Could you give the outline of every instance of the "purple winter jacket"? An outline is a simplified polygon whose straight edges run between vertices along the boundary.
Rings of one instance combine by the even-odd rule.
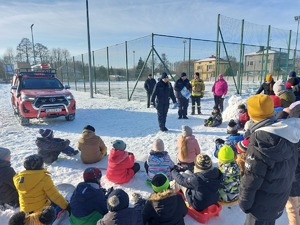
[[[226,95],[228,90],[228,86],[227,82],[223,79],[218,79],[214,84],[212,88],[212,90],[213,94],[217,96],[221,96]]]

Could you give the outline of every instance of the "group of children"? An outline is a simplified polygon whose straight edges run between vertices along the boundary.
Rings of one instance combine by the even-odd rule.
[[[240,177],[244,171],[241,167],[244,160],[242,156],[247,148],[247,143],[238,132],[245,124],[245,105],[239,106],[241,118],[236,121],[230,121],[227,128],[228,138],[218,146],[215,155],[219,159],[218,168],[213,166],[211,158],[205,154],[201,154],[201,150],[198,142],[189,126],[182,126],[182,132],[177,141],[178,153],[176,166],[164,146],[162,139],[154,140],[152,149],[144,165],[148,178],[148,182],[154,190],[147,201],[136,194],[134,211],[128,208],[129,202],[129,197],[123,190],[110,188],[108,191],[101,187],[100,182],[102,176],[101,169],[94,167],[88,167],[83,174],[83,181],[77,185],[69,204],[57,190],[47,170],[43,168],[43,163],[51,163],[58,159],[60,152],[72,157],[79,152],[70,146],[70,140],[55,138],[51,129],[39,130],[41,136],[35,140],[38,147],[38,153],[25,158],[24,165],[25,170],[17,174],[10,166],[10,151],[4,148],[0,148],[0,167],[4,166],[6,170],[0,169],[0,175],[4,172],[8,181],[0,180],[0,191],[5,191],[5,200],[1,196],[0,203],[4,206],[8,204],[14,207],[20,206],[20,212],[15,214],[11,219],[10,225],[16,225],[17,220],[27,221],[31,218],[40,221],[40,224],[49,224],[42,221],[54,221],[58,211],[62,209],[69,212],[71,225],[84,224],[112,224],[107,221],[117,221],[121,218],[128,224],[156,224],[163,219],[162,215],[153,212],[165,207],[177,206],[173,211],[177,221],[183,220],[187,210],[183,198],[177,193],[181,191],[188,204],[196,210],[201,211],[210,206],[219,202],[232,202],[238,199]],[[106,178],[116,184],[128,183],[140,169],[139,163],[135,162],[135,157],[133,153],[126,151],[126,143],[121,140],[115,140],[109,153]],[[100,161],[107,153],[107,147],[99,136],[95,135],[95,128],[88,125],[84,128],[77,145],[81,155],[82,162],[88,164]],[[213,113],[220,113],[216,107]]]

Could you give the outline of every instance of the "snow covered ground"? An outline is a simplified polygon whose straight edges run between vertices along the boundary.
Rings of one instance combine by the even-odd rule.
[[[202,109],[203,115],[189,115],[190,120],[177,120],[177,109],[170,109],[168,114],[166,127],[170,130],[165,133],[159,131],[158,126],[156,110],[153,108],[146,109],[146,103],[142,101],[125,101],[127,100],[101,95],[97,95],[91,100],[88,93],[72,91],[77,101],[77,106],[76,119],[71,122],[67,122],[63,117],[54,119],[38,120],[32,120],[30,126],[24,127],[20,126],[13,114],[10,102],[10,85],[0,83],[0,146],[5,147],[10,149],[12,153],[12,165],[16,172],[24,171],[23,164],[23,159],[27,156],[37,152],[37,148],[35,144],[35,139],[39,135],[38,130],[41,128],[46,128],[53,129],[55,137],[66,138],[70,140],[72,146],[76,148],[76,144],[80,136],[82,129],[85,125],[89,124],[95,127],[97,135],[101,136],[108,148],[111,149],[111,142],[117,139],[122,139],[127,145],[127,150],[134,153],[137,161],[141,164],[142,172],[137,173],[133,179],[127,184],[119,185],[114,184],[108,181],[105,176],[105,169],[102,170],[103,176],[100,183],[106,188],[113,186],[116,188],[122,188],[129,194],[130,198],[132,193],[137,192],[141,193],[143,197],[147,198],[152,191],[150,187],[146,183],[146,173],[144,172],[143,164],[148,155],[155,138],[161,138],[165,144],[165,148],[170,154],[173,160],[176,161],[177,147],[177,138],[181,133],[181,125],[188,125],[192,128],[201,148],[201,152],[209,154],[212,158],[216,167],[217,159],[213,157],[214,145],[214,140],[219,137],[226,138],[226,127],[229,120],[235,116],[237,104],[247,98],[246,94],[243,98],[236,96],[228,96],[225,101],[225,107],[227,107],[223,114],[225,122],[219,128],[208,128],[203,126],[204,120],[209,117],[213,104],[213,100],[210,94],[202,100]],[[92,166],[106,168],[107,164],[107,157],[98,163],[87,165],[81,163],[80,156],[70,157],[64,155],[60,155],[58,160],[52,164],[45,166],[51,174],[55,184],[66,183],[70,183],[76,186],[82,179],[82,174],[85,168]],[[211,218],[207,223],[211,225],[230,225],[235,224],[240,225],[244,224],[245,215],[240,209],[237,204],[231,207],[224,206],[219,217]],[[7,210],[5,211],[0,211],[0,224],[7,224],[9,217],[13,214],[14,210]],[[277,225],[284,225],[288,224],[286,213],[277,220]],[[190,217],[186,215],[185,220],[186,225],[196,225],[198,223]],[[69,225],[68,220],[63,225]]]

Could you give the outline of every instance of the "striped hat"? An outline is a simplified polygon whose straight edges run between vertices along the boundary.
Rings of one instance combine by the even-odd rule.
[[[240,141],[236,144],[236,148],[238,153],[244,153],[248,150],[247,149],[249,142],[249,138],[245,138],[244,140]]]

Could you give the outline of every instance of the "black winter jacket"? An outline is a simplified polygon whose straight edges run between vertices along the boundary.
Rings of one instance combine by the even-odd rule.
[[[169,189],[165,191],[151,194],[149,198],[146,202],[142,213],[143,217],[144,224],[153,225],[184,225],[184,218],[187,213],[187,208],[183,199],[180,195]]]
[[[169,98],[171,98],[174,104],[176,101],[176,99],[174,93],[173,88],[170,82],[165,83],[163,80],[161,80],[155,85],[151,98],[151,102],[154,103],[169,104]]]
[[[272,80],[270,83],[266,82],[263,83],[260,87],[256,93],[256,94],[260,94],[263,91],[264,94],[269,95],[275,95],[274,90],[273,92],[273,87],[275,83],[273,79]]]
[[[109,212],[101,219],[97,222],[97,225],[143,225],[143,222],[141,212],[133,208],[126,208],[116,212]]]
[[[13,176],[16,174],[9,161],[4,160],[0,160],[0,204],[8,204],[12,206],[18,206],[19,204],[18,195],[17,191],[13,182]]]
[[[156,80],[152,78],[153,79],[147,79],[144,84],[144,88],[148,94],[149,93],[152,94],[154,87],[156,83]]]
[[[268,119],[254,124],[250,127],[250,131],[252,132],[247,150],[247,154],[245,166],[245,173],[241,181],[239,200],[240,208],[246,213],[250,213],[259,220],[270,221],[274,220],[281,216],[290,193],[290,192],[294,178],[298,157],[298,144],[300,136],[300,120],[292,118],[265,126],[260,126],[260,124],[267,124]]]
[[[218,190],[221,186],[221,183],[223,176],[222,172],[217,168],[212,168],[212,169],[200,173],[200,172],[190,175],[186,177],[182,176],[178,171],[174,170],[172,172],[172,176],[178,184],[187,188],[186,194],[187,201],[192,207],[198,211],[201,211],[205,209],[209,206],[217,203],[219,199],[219,194]]]
[[[72,214],[76,217],[83,217],[87,216],[96,211],[100,213],[100,214],[104,216],[108,211],[107,208],[107,202],[105,194],[105,190],[95,183],[90,183],[82,182],[77,185],[77,186],[71,198],[70,203],[72,211]]]
[[[35,142],[38,148],[38,154],[42,156],[45,163],[51,163],[57,160],[58,156],[60,152],[68,147],[70,143],[70,141],[66,139],[54,138],[50,139],[48,138],[38,137]]]
[[[188,79],[182,80],[184,79],[180,78],[175,82],[174,91],[175,89],[175,94],[176,98],[184,98],[184,97],[181,93],[181,91],[184,87],[191,92],[192,91],[192,87],[189,80]]]

